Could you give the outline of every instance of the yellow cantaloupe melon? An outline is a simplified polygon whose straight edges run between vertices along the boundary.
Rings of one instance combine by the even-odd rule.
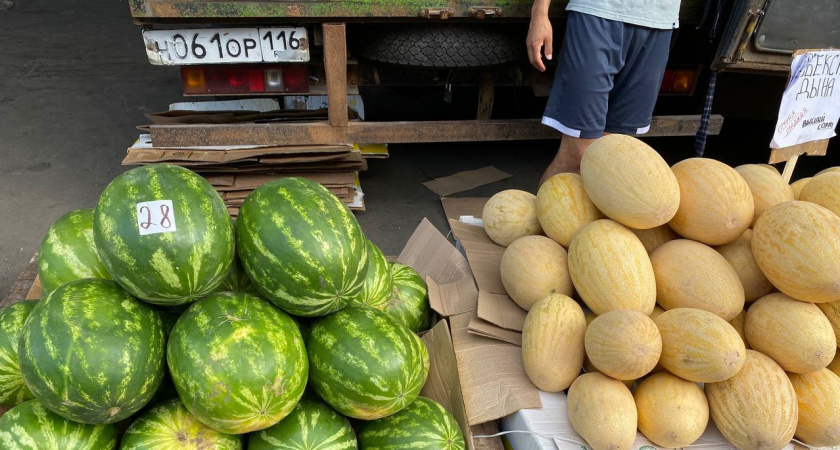
[[[811,177],[807,177],[798,180],[790,184],[790,186],[793,192],[795,200],[800,200],[801,191],[806,184],[813,178]]]
[[[643,142],[631,136],[616,134],[612,134],[597,139],[588,147],[582,159],[580,168],[581,178],[588,196],[597,207],[609,218],[631,228],[647,229],[668,223],[675,214],[680,203],[680,192],[677,180],[668,165],[656,151]]]
[[[640,240],[649,254],[656,250],[661,245],[672,240],[679,239],[679,236],[667,225],[663,225],[645,230],[630,229]]]
[[[594,450],[628,450],[632,448],[636,437],[637,413],[633,396],[627,387],[621,382],[608,377],[600,373],[588,373],[580,376],[574,381],[568,391],[567,406],[570,423],[574,429],[589,445]]]
[[[840,218],[829,210],[813,203],[802,201],[781,203],[767,210],[757,222],[755,226],[751,245],[756,262],[769,281],[782,292],[798,300],[816,303],[832,302],[840,299]]]
[[[830,210],[837,215],[840,215],[840,172],[826,172],[812,178],[802,189],[800,193],[799,200],[815,203],[824,207]]]
[[[835,357],[832,361],[828,366],[827,368],[831,371],[840,376],[840,352],[838,352],[835,356]]]
[[[798,421],[795,436],[806,444],[816,447],[829,447],[840,446],[840,377],[828,369],[824,369],[806,374],[788,374],[795,391],[798,405]]]
[[[730,321],[729,322],[738,333],[744,343],[746,348],[749,349],[750,347],[747,340],[744,328],[744,324],[746,315],[746,311],[743,311]]]
[[[573,288],[567,264],[567,252],[563,247],[551,239],[544,236],[527,236],[514,241],[504,252],[501,259],[500,272],[503,285],[510,297],[521,307],[528,311],[534,303],[550,294],[554,293],[572,296]]]
[[[595,220],[602,219],[603,215],[587,196],[579,175],[571,173],[562,173],[551,177],[543,183],[537,194],[536,201],[536,214],[543,231],[549,237],[563,246],[568,247],[573,235],[583,226]]]
[[[739,449],[781,449],[790,442],[796,429],[798,414],[796,394],[793,387],[784,370],[770,358],[754,350],[747,350],[746,360],[741,371],[725,381],[705,384],[705,390],[709,403],[711,418],[726,439]]]
[[[744,364],[746,348],[737,331],[727,322],[718,316],[707,311],[691,308],[677,308],[665,312],[654,320],[659,329],[662,341],[662,351],[659,362],[666,370],[679,377],[690,381],[707,383],[726,380],[736,374]]]
[[[698,242],[684,239],[679,239],[665,243],[650,255],[656,281],[657,303],[667,310],[686,307],[702,309],[716,314],[728,322],[744,309],[745,296],[744,289],[736,272],[726,259],[712,248]]]
[[[816,174],[816,175],[820,175],[825,173],[829,173],[840,172],[840,166],[833,166],[835,167],[831,167],[824,169]]]
[[[672,169],[680,185],[680,206],[676,214],[669,224],[680,236],[710,245],[721,245],[733,241],[747,229],[752,222],[754,211],[753,197],[748,184],[738,172],[725,164],[711,159],[701,158],[690,158],[675,164]]]
[[[656,324],[646,314],[633,310],[614,310],[605,313],[594,319],[586,330],[585,339],[586,354],[592,364],[602,373],[618,380],[635,380],[649,373],[658,363],[662,348],[662,341]]]
[[[773,286],[764,275],[753,257],[751,245],[753,233],[752,229],[747,229],[741,236],[732,242],[715,248],[729,263],[732,266],[741,282],[744,291],[745,301],[750,302],[754,301],[772,292]]]
[[[537,217],[536,196],[528,192],[517,190],[506,190],[493,195],[486,203],[483,209],[482,218],[485,230],[490,238],[499,245],[506,247],[516,240],[525,236],[542,234],[542,229]]]
[[[798,301],[781,293],[774,293],[761,298],[752,304],[747,311],[744,326],[745,334],[751,348],[771,357],[786,371],[797,373],[809,373],[825,368],[834,358],[837,348],[837,342],[830,322],[815,304]]]
[[[586,330],[586,322],[583,310],[574,300],[567,296],[559,294],[552,294],[537,302],[527,314],[522,332],[522,358],[526,373],[533,383],[541,390],[549,392],[559,392],[569,387],[581,371],[584,355],[584,338]]]
[[[608,219],[603,219],[587,224],[576,233],[570,244],[568,256],[569,271],[575,288],[583,301],[591,311],[598,315],[617,309],[629,309],[636,310],[648,315],[652,312],[656,302],[656,289],[654,275],[649,256],[641,242],[628,228]]]
[[[840,348],[840,301],[833,302],[816,304],[827,318],[831,324],[834,331],[837,344]]]
[[[794,200],[793,191],[774,167],[772,171],[763,165],[753,164],[747,164],[736,167],[735,169],[744,179],[747,183],[752,194],[754,206],[754,213],[752,225],[764,211],[770,207],[783,202]]]
[[[709,416],[709,409],[706,397],[703,391],[696,383],[684,380],[668,372],[660,372],[647,378],[639,384],[634,393],[638,417],[638,427],[642,434],[655,444],[662,447],[671,448],[685,447],[695,442],[704,432],[708,424]]]

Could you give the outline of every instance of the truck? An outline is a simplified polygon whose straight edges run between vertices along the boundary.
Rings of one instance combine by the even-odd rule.
[[[160,124],[149,127],[155,145],[174,147],[209,145],[287,145],[438,142],[559,139],[559,133],[538,123],[553,77],[552,69],[540,74],[527,63],[525,44],[532,2],[528,0],[363,0],[341,1],[233,0],[129,0],[130,11],[141,31],[150,63],[179,68],[185,96],[234,98],[273,97],[290,110],[301,105],[288,99],[323,98],[323,115],[310,115],[304,120],[263,123],[211,124]],[[792,52],[800,48],[822,48],[840,45],[837,21],[840,5],[836,0],[816,0],[807,4],[790,0],[681,0],[680,27],[674,32],[670,58],[663,80],[649,136],[688,136],[696,134],[702,121],[708,134],[719,134],[724,117],[709,112],[717,73],[740,72],[751,76],[742,82],[748,86],[768,86],[768,90],[752,89],[755,99],[739,97],[735,109],[753,101],[777,105]],[[562,45],[566,0],[552,1],[550,13],[554,23],[555,49]],[[364,100],[366,114],[353,100]]]

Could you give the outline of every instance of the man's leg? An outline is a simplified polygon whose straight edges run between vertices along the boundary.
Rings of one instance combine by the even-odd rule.
[[[563,134],[558,152],[553,160],[544,173],[540,181],[540,186],[549,178],[554,175],[562,173],[579,173],[581,159],[588,146],[596,139],[590,139],[574,137]]]

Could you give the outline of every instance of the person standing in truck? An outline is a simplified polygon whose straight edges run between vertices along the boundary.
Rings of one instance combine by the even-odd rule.
[[[568,15],[565,34],[554,81],[542,122],[563,134],[558,152],[541,179],[540,184],[553,175],[566,172],[579,172],[581,158],[591,142],[606,133],[641,135],[649,130],[653,111],[667,62],[672,32],[678,25],[680,0],[570,0],[567,7]],[[530,63],[541,72],[546,70],[543,59],[553,59],[553,31],[548,15],[550,0],[534,0],[527,42]]]

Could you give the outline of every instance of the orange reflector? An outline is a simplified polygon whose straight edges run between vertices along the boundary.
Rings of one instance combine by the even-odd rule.
[[[694,70],[676,70],[672,92],[685,93],[690,91],[692,86],[695,74]]]
[[[206,89],[206,83],[204,73],[204,69],[200,67],[182,67],[182,75],[183,85],[185,93],[203,93]]]

